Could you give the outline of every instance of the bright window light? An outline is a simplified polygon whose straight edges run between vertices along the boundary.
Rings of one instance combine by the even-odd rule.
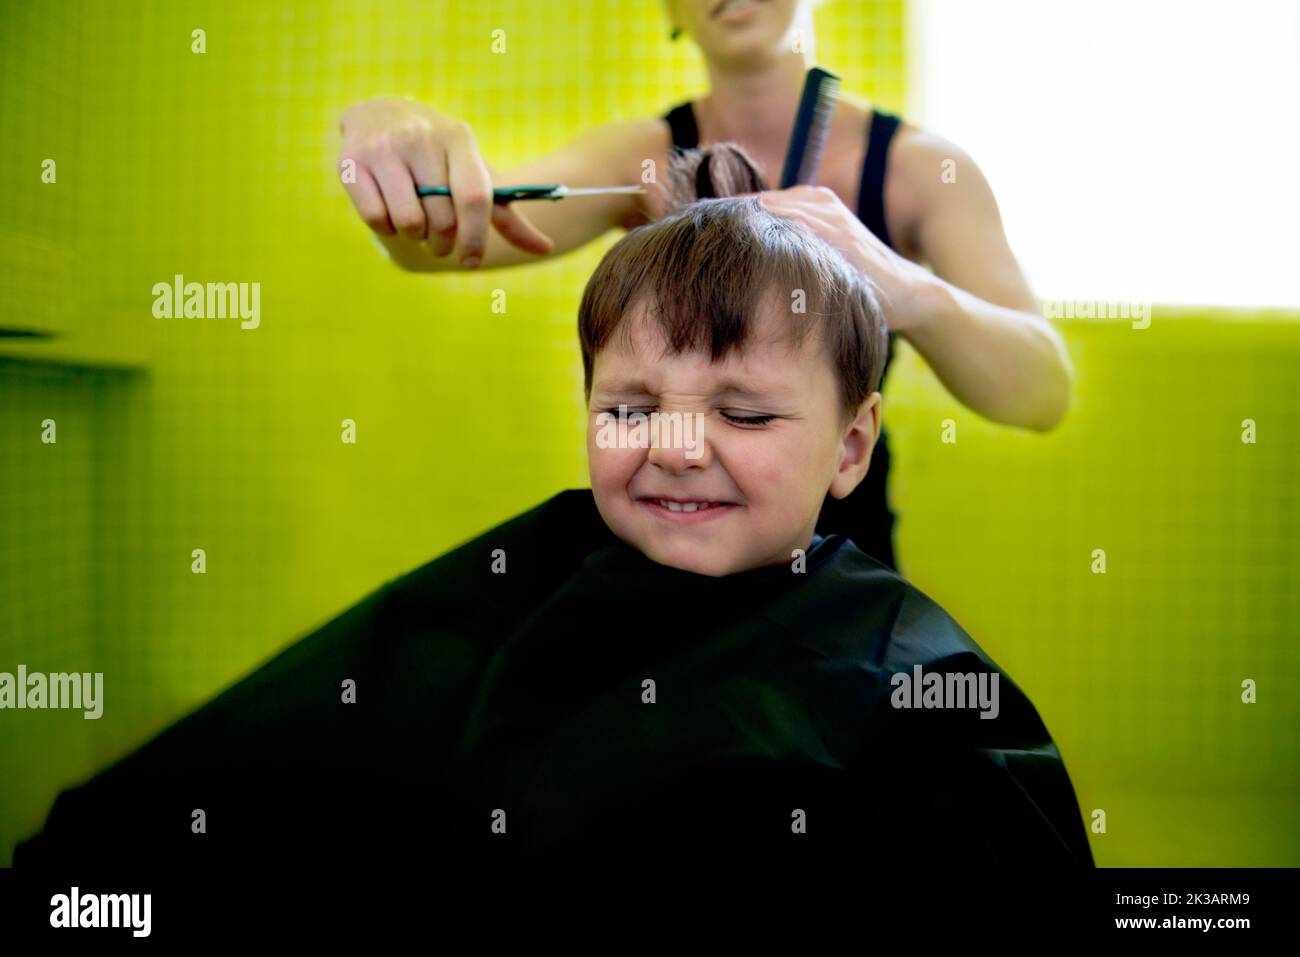
[[[1239,0],[1235,3],[1166,0],[909,0],[908,118],[955,143],[973,157],[993,186],[1013,249],[1040,298],[1254,306],[1300,306],[1300,3],[1295,0]]]

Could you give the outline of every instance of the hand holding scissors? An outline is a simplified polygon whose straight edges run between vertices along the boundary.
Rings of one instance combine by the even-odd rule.
[[[482,261],[491,227],[507,242],[528,253],[545,256],[553,251],[555,243],[512,204],[516,200],[560,198],[616,192],[643,192],[639,187],[573,189],[558,185],[519,186],[493,190],[494,172],[481,155],[469,124],[410,100],[383,98],[358,104],[346,112],[341,123],[340,169],[344,186],[362,218],[394,255],[406,255],[423,262],[440,260],[455,250],[462,268],[474,268]]]

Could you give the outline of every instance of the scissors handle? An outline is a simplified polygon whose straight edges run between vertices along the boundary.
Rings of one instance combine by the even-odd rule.
[[[561,198],[559,185],[526,185],[522,186],[494,188],[494,203],[502,204],[520,200],[545,199],[557,200]],[[451,196],[450,186],[416,186],[417,196]]]

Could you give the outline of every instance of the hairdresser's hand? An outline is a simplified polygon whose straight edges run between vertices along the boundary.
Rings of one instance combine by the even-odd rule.
[[[781,190],[764,191],[758,195],[765,208],[774,213],[802,223],[843,254],[850,263],[864,272],[878,287],[887,325],[891,332],[905,333],[915,322],[915,318],[925,299],[923,294],[935,281],[934,276],[923,267],[897,254],[870,231],[829,187],[800,185]]]
[[[341,121],[340,172],[355,164],[355,181],[344,175],[345,187],[360,216],[375,233],[419,244],[426,243],[435,257],[446,256],[454,250],[463,267],[472,268],[483,257],[490,223],[510,243],[531,253],[548,254],[553,242],[512,206],[493,203],[493,172],[483,159],[470,126],[463,121],[407,99],[381,98],[359,103],[346,111]],[[418,197],[415,185],[450,185],[452,196]]]

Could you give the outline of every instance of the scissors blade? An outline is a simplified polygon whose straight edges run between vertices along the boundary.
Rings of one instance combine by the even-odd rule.
[[[554,200],[567,197],[589,195],[645,193],[644,188],[637,186],[622,186],[587,188],[571,188],[561,185],[525,185],[510,187],[501,187],[494,189],[494,203],[507,203],[515,201],[545,199]],[[451,196],[449,186],[431,186],[417,185],[416,190],[417,196]]]
[[[586,188],[572,188],[564,186],[559,186],[556,191],[556,196],[571,196],[617,194],[637,194],[646,192],[644,188],[637,186],[621,186]]]

